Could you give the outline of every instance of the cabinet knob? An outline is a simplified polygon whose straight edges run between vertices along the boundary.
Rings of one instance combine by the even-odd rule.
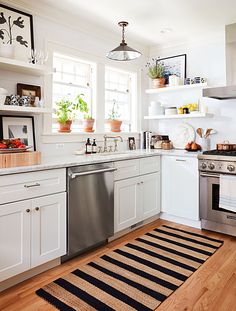
[[[141,181],[141,184],[143,184],[143,181]]]
[[[38,210],[41,208],[37,207],[35,209],[36,211],[40,211]]]
[[[29,213],[30,211],[30,209],[26,209],[26,212]]]
[[[140,185],[140,183],[137,183],[137,185]]]

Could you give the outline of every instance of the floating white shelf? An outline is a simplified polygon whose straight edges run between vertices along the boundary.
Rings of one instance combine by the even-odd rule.
[[[5,105],[0,105],[0,111],[12,112],[19,113],[39,114],[48,113],[52,113],[52,109],[48,108],[30,107],[17,106]]]
[[[170,119],[183,119],[200,118],[208,118],[213,116],[213,114],[207,113],[196,113],[192,114],[184,114],[168,115],[164,115],[148,116],[144,116],[144,119],[149,120],[153,120]]]
[[[26,62],[14,59],[12,59],[0,57],[0,70],[14,71],[15,72],[32,75],[37,76],[41,76],[43,75],[52,73],[52,69],[50,72],[50,70],[47,66],[34,64],[26,63]]]
[[[153,94],[164,93],[171,92],[182,91],[194,89],[200,89],[206,87],[207,87],[207,83],[199,83],[197,84],[184,85],[172,86],[167,86],[162,88],[148,89],[146,91],[147,94]]]

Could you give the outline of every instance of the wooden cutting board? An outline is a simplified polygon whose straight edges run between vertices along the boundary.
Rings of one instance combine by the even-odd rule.
[[[41,163],[41,152],[35,151],[25,151],[27,152],[18,153],[14,153],[0,154],[0,168],[8,168],[22,166],[26,166],[37,165]]]

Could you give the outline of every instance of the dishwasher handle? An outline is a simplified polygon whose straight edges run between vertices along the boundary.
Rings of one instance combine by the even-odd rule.
[[[107,172],[113,172],[117,170],[116,168],[107,168],[98,170],[85,171],[87,172],[73,173],[69,177],[73,179],[77,177],[89,175],[93,174],[97,174]]]

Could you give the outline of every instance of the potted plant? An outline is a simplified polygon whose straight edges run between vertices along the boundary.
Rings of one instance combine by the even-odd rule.
[[[82,96],[84,96],[84,94],[79,94],[76,98],[77,103],[79,111],[84,114],[83,124],[84,128],[83,128],[85,132],[94,132],[93,128],[95,120],[92,117],[89,113],[89,111],[87,103],[83,100]]]
[[[17,19],[11,17],[10,15],[8,18],[5,17],[3,12],[1,12],[0,15],[0,38],[2,41],[2,43],[0,47],[0,55],[3,57],[9,58],[13,58],[14,56],[14,47],[13,42],[18,42],[19,44],[28,48],[28,43],[21,35],[15,36],[14,37],[13,32],[12,30],[16,27],[23,29],[25,27],[24,23],[24,19],[22,19],[22,17],[15,18]],[[1,25],[6,26],[6,28],[1,28]]]
[[[63,132],[67,133],[71,132],[71,126],[72,122],[76,115],[76,111],[78,110],[78,104],[69,100],[63,99],[60,100],[60,101],[56,103],[57,107],[56,114],[58,118],[58,122],[60,126],[59,132]]]
[[[119,108],[116,102],[116,100],[113,100],[113,105],[111,111],[109,115],[108,124],[109,122],[111,132],[121,132],[121,126],[122,122],[123,121],[119,120],[120,115],[118,114],[118,110]]]
[[[165,86],[165,82],[164,73],[165,69],[164,65],[160,62],[157,61],[157,59],[152,59],[152,63],[150,62],[147,63],[146,66],[148,69],[148,76],[153,80],[153,84],[154,88],[164,87]]]

